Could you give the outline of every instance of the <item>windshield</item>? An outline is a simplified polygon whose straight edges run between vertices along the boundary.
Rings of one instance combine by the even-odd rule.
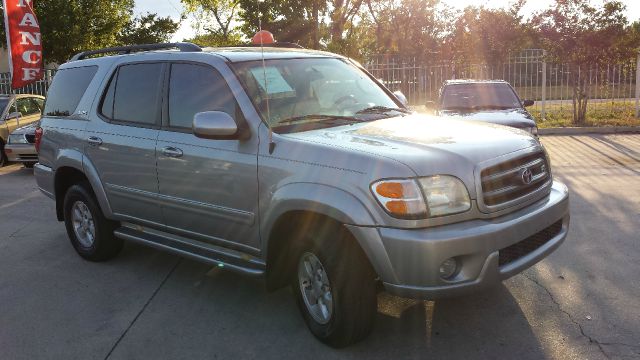
[[[397,115],[406,109],[392,110],[399,108],[393,99],[364,72],[340,59],[330,58],[290,59],[264,60],[264,69],[261,61],[254,61],[235,64],[234,68],[255,106],[270,126],[276,127],[295,122],[309,123],[322,123],[326,126],[344,125],[348,120],[364,121]],[[327,123],[328,119],[334,122]]]
[[[491,109],[509,109],[521,107],[520,100],[512,89],[508,84],[502,83],[486,84],[471,83],[467,84],[455,84],[445,86],[442,97],[441,110]]]

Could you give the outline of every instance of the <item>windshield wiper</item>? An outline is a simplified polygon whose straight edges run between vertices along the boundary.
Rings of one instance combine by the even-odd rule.
[[[407,114],[411,113],[412,111],[408,109],[398,108],[389,107],[383,106],[373,106],[357,111],[356,114],[383,114],[391,111],[395,111]]]
[[[480,106],[474,106],[473,109],[476,110],[505,110],[515,108],[511,106],[487,105],[482,105]]]
[[[307,114],[309,115],[297,116],[285,119],[280,120],[275,124],[288,124],[306,120],[320,120],[318,122],[323,122],[328,121],[339,120],[351,122],[359,122],[364,121],[352,116],[331,115],[315,114]]]

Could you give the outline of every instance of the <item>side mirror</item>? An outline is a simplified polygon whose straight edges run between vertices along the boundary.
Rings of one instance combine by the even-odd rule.
[[[526,107],[533,106],[535,102],[533,101],[535,100],[524,100],[523,102],[523,106]]]
[[[400,90],[397,90],[393,92],[393,94],[404,106],[408,106],[408,101],[406,97]]]
[[[238,138],[238,128],[236,123],[230,115],[224,112],[216,111],[208,111],[206,112],[201,112],[194,115],[193,125],[192,125],[194,136],[207,139],[234,139]]]
[[[23,116],[22,115],[20,112],[12,112],[6,116],[6,120],[17,119],[18,119]]]

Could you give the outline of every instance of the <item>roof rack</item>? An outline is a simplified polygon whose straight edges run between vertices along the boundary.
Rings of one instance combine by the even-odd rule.
[[[108,53],[129,54],[133,52],[169,49],[177,48],[182,52],[199,52],[203,50],[197,45],[187,42],[179,42],[177,43],[169,43],[147,44],[136,45],[116,47],[107,48],[96,50],[81,52],[72,57],[70,61],[82,60],[92,55],[104,54]]]

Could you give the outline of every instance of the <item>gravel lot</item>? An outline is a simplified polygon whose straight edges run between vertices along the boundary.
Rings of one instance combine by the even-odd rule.
[[[563,359],[640,358],[640,160],[640,135],[548,136],[542,140],[550,152],[555,176],[566,183],[571,191],[572,229],[564,245],[540,264],[488,291],[468,297],[421,303],[380,294],[377,321],[373,334],[363,342],[341,351],[330,349],[316,341],[305,327],[288,288],[268,294],[259,280],[248,278],[130,243],[116,260],[100,264],[83,261],[71,248],[62,223],[55,221],[54,203],[39,193],[31,171],[16,164],[0,170],[0,359],[151,359],[278,358],[475,358]]]

